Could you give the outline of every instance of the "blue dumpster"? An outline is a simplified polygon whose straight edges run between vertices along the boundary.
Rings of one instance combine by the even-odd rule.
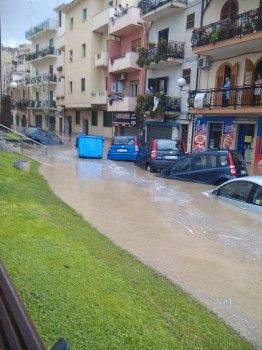
[[[103,155],[103,149],[104,137],[100,136],[90,135],[79,135],[77,139],[77,146],[78,156],[81,158],[96,158],[101,159]]]

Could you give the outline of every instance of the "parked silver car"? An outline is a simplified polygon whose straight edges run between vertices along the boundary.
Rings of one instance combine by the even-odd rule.
[[[253,212],[262,215],[262,176],[248,176],[231,180],[218,187],[217,189],[205,192],[206,195],[229,203],[234,205],[244,210],[252,211]]]

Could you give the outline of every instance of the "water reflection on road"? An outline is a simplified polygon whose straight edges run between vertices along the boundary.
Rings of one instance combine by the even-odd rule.
[[[40,169],[57,195],[74,208],[103,233],[116,243],[184,288],[214,311],[258,346],[262,347],[262,325],[261,318],[262,312],[261,283],[262,218],[246,213],[225,203],[208,198],[202,193],[211,187],[209,186],[163,179],[147,173],[131,163],[102,160],[77,159],[74,149],[66,146],[53,147],[51,156],[41,159],[44,163]]]

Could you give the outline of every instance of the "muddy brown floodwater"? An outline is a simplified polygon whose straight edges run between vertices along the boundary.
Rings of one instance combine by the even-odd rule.
[[[202,193],[211,187],[209,186],[163,179],[147,173],[131,163],[102,160],[94,160],[78,159],[73,148],[66,145],[52,148],[48,157],[38,158],[42,162],[41,171],[55,193],[78,212],[102,233],[146,264],[158,271],[180,286],[213,311],[260,349],[262,349],[262,232],[262,218],[207,197]]]

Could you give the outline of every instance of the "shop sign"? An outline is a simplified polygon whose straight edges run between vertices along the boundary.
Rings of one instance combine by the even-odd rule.
[[[135,113],[115,113],[114,116],[113,124],[118,125],[124,125],[135,126],[137,124],[136,117]]]
[[[195,129],[193,144],[193,150],[198,151],[200,151],[206,149],[207,133],[207,124],[205,120],[197,119]]]
[[[230,120],[226,121],[224,121],[224,127],[222,141],[222,148],[225,149],[233,149],[234,142],[235,136],[235,128],[233,122]]]

